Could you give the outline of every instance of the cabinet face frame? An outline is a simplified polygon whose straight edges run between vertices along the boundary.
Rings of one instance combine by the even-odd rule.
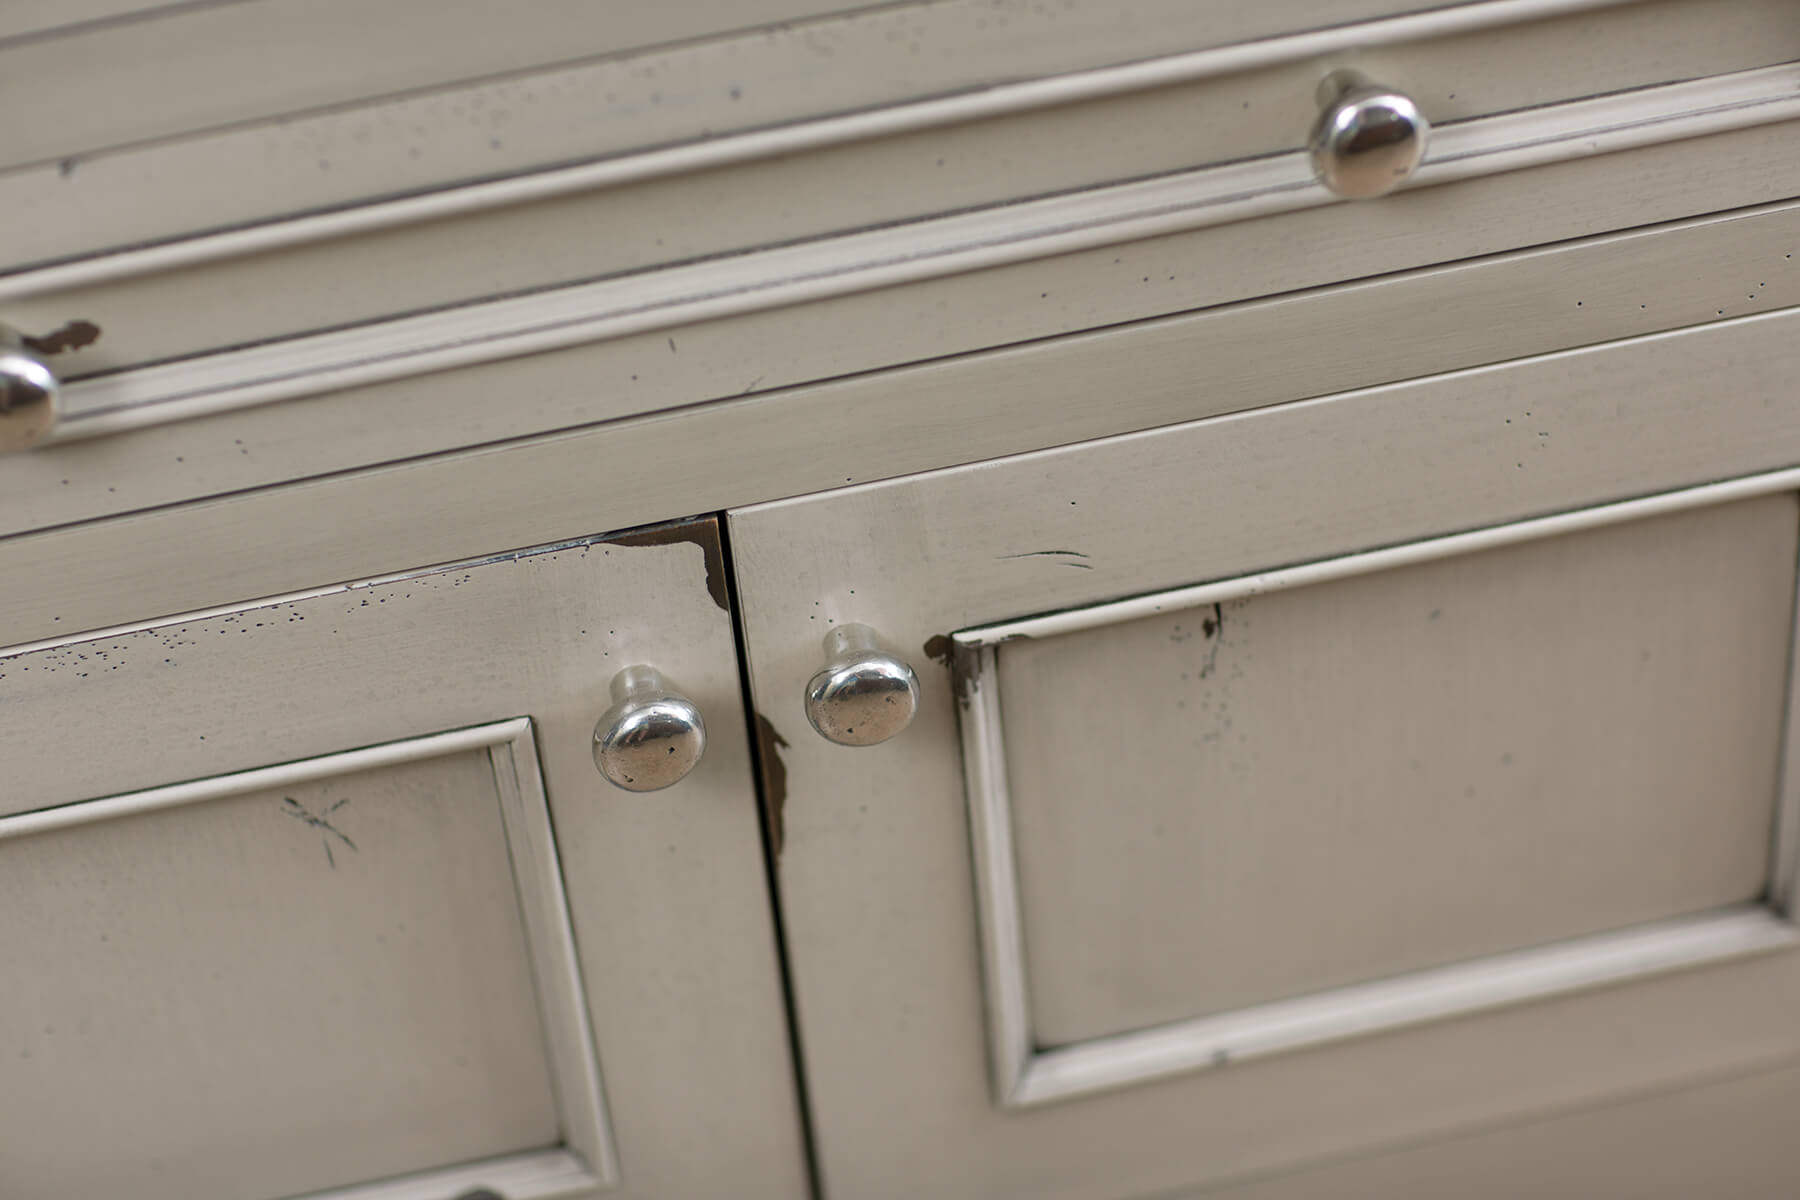
[[[1766,900],[1561,941],[1042,1050],[1033,1035],[998,674],[1000,645],[1017,639],[1044,638],[1692,509],[1800,488],[1800,469],[1779,471],[1062,611],[966,629],[951,635],[981,947],[992,1079],[996,1102],[1008,1109],[1024,1108],[1352,1036],[1368,1034],[1800,944],[1793,914],[1795,876],[1800,867],[1800,793],[1792,778],[1800,737],[1791,691],[1800,668],[1800,629],[1789,635],[1788,694]]]
[[[564,1145],[548,1151],[530,1151],[415,1174],[395,1180],[311,1192],[307,1200],[424,1200],[497,1185],[518,1200],[588,1200],[618,1183],[618,1168],[581,977],[531,719],[520,717],[477,726],[0,818],[0,841],[275,788],[287,787],[474,750],[485,750],[492,770],[546,1044],[546,1058]]]

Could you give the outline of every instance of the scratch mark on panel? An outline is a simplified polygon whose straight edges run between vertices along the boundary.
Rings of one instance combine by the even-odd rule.
[[[354,842],[328,820],[330,815],[350,802],[348,798],[338,799],[316,816],[290,796],[283,798],[283,812],[307,825],[320,831],[322,846],[327,856],[329,867],[335,871],[335,860],[330,839],[335,837],[354,852],[360,852]]]
[[[1212,607],[1212,616],[1202,622],[1202,632],[1210,641],[1207,658],[1200,670],[1200,677],[1204,679],[1210,676],[1216,668],[1219,650],[1222,644],[1224,619],[1222,603],[1214,603]]]
[[[1007,560],[1042,557],[1051,558],[1060,565],[1084,569],[1093,569],[1087,562],[1068,561],[1072,559],[1088,559],[1088,555],[1077,551],[1051,549],[997,556],[999,560]]]

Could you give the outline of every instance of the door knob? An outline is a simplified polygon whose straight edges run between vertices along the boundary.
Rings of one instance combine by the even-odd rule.
[[[0,326],[0,453],[29,449],[53,431],[58,416],[60,385],[56,375],[42,359],[26,347],[20,334],[9,327]]]
[[[602,715],[593,733],[593,758],[600,772],[613,784],[628,791],[645,792],[667,788],[682,779],[700,760],[706,745],[705,725],[697,707],[686,698],[670,690],[664,677],[652,667],[640,665],[622,669],[610,682],[613,705]]]
[[[1322,111],[1310,137],[1310,152],[1315,173],[1330,191],[1347,198],[1372,198],[1389,192],[1411,176],[1425,155],[1430,125],[1411,98],[1374,83],[1355,71],[1341,70],[1328,74],[1318,87],[1318,98]]]
[[[805,702],[807,716],[814,729],[829,741],[845,746],[869,746],[885,741],[906,729],[918,707],[920,691],[916,674],[906,662],[881,650],[871,629],[858,623],[834,627],[823,640],[827,664],[809,680]]]

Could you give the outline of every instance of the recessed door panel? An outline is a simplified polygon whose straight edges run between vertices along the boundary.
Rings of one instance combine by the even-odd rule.
[[[528,722],[510,723],[480,738],[438,738],[0,819],[0,946],[14,984],[0,1014],[0,1041],[18,1048],[1,1104],[7,1186],[25,1196],[278,1197],[561,1146],[567,1126],[585,1146],[597,1184],[614,1170],[599,1098],[573,1063],[587,1039],[584,1027],[551,1028],[580,1010],[541,1012],[537,996],[579,986],[565,952],[567,919],[546,864],[512,858],[546,835],[541,785],[520,797],[516,772],[538,773]],[[524,905],[550,925],[536,947],[527,936]],[[95,1128],[110,1130],[106,1155],[85,1148]],[[178,1125],[143,1119],[164,1108],[181,1112]],[[559,1115],[558,1092],[573,1101],[567,1121]]]
[[[1786,659],[1794,582],[1796,502],[1786,494],[1407,566],[998,645],[995,666],[1035,1040],[1052,1047],[1758,898],[1767,886]]]

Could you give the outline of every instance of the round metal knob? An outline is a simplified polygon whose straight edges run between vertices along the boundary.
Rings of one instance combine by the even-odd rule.
[[[1430,125],[1413,101],[1404,95],[1381,86],[1352,71],[1336,71],[1321,81],[1318,98],[1323,110],[1310,138],[1310,152],[1316,176],[1335,194],[1349,198],[1370,198],[1388,193],[1412,175],[1425,155]]]
[[[828,662],[808,683],[805,706],[809,722],[825,739],[845,746],[869,746],[885,741],[908,727],[918,707],[920,691],[916,674],[907,663],[880,650],[872,629],[856,624],[836,626],[823,640]]]
[[[670,690],[662,675],[653,668],[641,665],[625,668],[612,679],[610,687],[614,702],[595,726],[592,752],[596,766],[610,782],[623,789],[641,793],[665,788],[681,780],[699,761],[707,744],[704,722],[695,704]]]
[[[35,354],[27,348],[16,331],[0,325],[0,454],[27,449],[44,439],[55,426],[58,414],[60,385],[53,371]]]

